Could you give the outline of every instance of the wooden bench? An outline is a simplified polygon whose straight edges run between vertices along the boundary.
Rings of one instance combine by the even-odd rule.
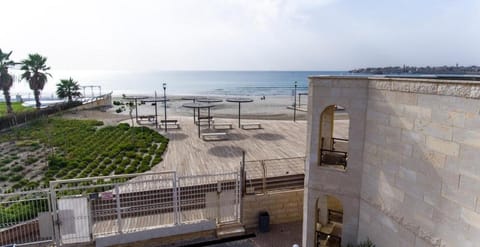
[[[241,128],[244,129],[260,129],[262,128],[260,123],[243,123],[245,124],[241,124]],[[247,126],[256,126],[256,128],[246,128],[244,127],[249,127]]]
[[[145,120],[145,119],[150,122],[154,121],[155,120],[155,116],[153,115],[140,115],[142,116],[138,116],[139,120]]]
[[[223,128],[219,128],[217,127],[224,126],[227,128],[228,126],[228,129],[233,129],[233,124],[231,123],[217,123],[219,122],[213,124],[213,126],[214,129],[225,129]]]
[[[179,123],[178,125],[178,120],[173,120],[174,119],[170,120],[160,120],[160,128],[164,128],[165,126],[169,127],[170,126],[175,126],[176,128],[180,128]]]
[[[203,140],[205,141],[222,140],[227,139],[227,133],[225,132],[216,132],[214,133],[202,133],[201,135]],[[211,137],[213,138],[210,138]]]
[[[198,118],[196,123],[197,125],[201,125],[202,123],[206,124],[210,124],[208,123],[213,124],[214,122],[213,117],[211,116],[209,117],[200,117]]]
[[[140,115],[142,116],[138,116],[138,117],[137,121],[136,121],[138,125],[142,125],[147,123],[143,122],[146,120],[147,121],[151,124],[155,124],[155,116],[153,115]]]

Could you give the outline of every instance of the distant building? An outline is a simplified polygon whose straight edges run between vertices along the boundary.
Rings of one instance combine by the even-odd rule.
[[[341,241],[342,245],[363,241],[368,238],[378,246],[479,246],[480,237],[480,83],[471,81],[460,81],[452,80],[349,77],[310,77],[307,151],[303,227],[303,246],[313,246],[322,241]],[[339,137],[338,125],[342,127],[346,120],[349,124],[347,138]]]

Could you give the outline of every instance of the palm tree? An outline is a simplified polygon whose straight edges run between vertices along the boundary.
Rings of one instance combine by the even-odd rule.
[[[40,95],[40,91],[43,90],[44,86],[47,81],[47,76],[51,76],[47,71],[51,68],[46,65],[47,58],[40,55],[36,53],[37,54],[29,54],[27,59],[23,60],[21,70],[25,71],[21,76],[21,78],[27,80],[29,83],[30,88],[34,93],[36,104],[37,110],[41,105],[39,97]]]
[[[11,104],[11,100],[10,93],[9,91],[13,83],[13,79],[11,75],[7,72],[9,67],[15,65],[14,61],[10,60],[9,58],[12,53],[12,50],[8,53],[3,53],[1,49],[0,50],[0,88],[3,92],[4,93],[5,101],[7,109],[7,113],[9,114],[13,113],[13,110]]]
[[[68,102],[72,102],[72,98],[73,96],[78,97],[82,94],[79,92],[80,88],[77,81],[75,81],[71,78],[68,79],[62,79],[57,85],[57,90],[56,92],[58,97],[64,99],[64,98],[68,98]]]

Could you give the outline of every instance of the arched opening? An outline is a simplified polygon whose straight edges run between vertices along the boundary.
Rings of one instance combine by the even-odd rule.
[[[330,105],[322,112],[320,122],[320,153],[320,166],[329,166],[341,169],[346,169],[348,160],[349,124],[350,123],[349,116],[344,107],[337,105]]]
[[[343,207],[341,201],[335,197],[330,195],[326,195],[321,197],[317,200],[316,211],[315,233],[317,246],[322,247],[341,247],[341,241],[343,222]]]

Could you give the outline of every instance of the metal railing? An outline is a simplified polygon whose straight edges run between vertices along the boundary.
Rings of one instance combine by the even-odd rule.
[[[179,221],[183,223],[199,221],[205,219],[212,219],[216,220],[217,224],[222,224],[236,222],[240,219],[240,180],[238,171],[231,173],[194,176],[182,177],[178,179],[179,184],[178,189],[180,218]]]
[[[4,194],[0,194],[0,246],[10,245],[34,244],[41,245],[39,244],[51,242],[53,239],[51,232],[53,225],[50,212],[49,194],[48,190],[33,190]]]
[[[324,148],[324,138],[321,139],[320,160],[320,165],[335,165],[342,166],[344,170],[347,166],[348,156],[348,139],[340,138],[330,138],[331,148]]]
[[[36,244],[54,241],[56,245],[88,243],[93,241],[97,237],[142,231],[155,228],[172,226],[208,220],[215,220],[218,224],[222,224],[240,221],[240,173],[236,172],[182,177],[177,177],[176,172],[148,173],[51,181],[49,189],[5,194],[0,194],[0,246],[17,244]]]
[[[243,185],[243,192],[247,194],[263,194],[269,191],[304,188],[305,157],[290,157],[292,158],[268,159],[264,160],[246,161],[244,165],[244,172],[245,170]]]

